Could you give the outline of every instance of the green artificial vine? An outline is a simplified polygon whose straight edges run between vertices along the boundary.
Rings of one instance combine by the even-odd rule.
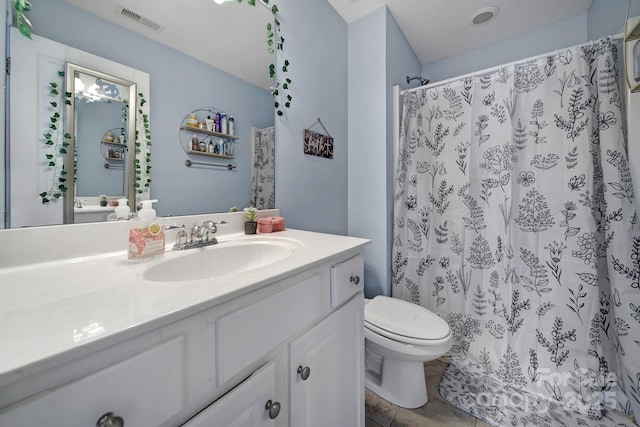
[[[279,70],[273,62],[269,66],[269,70],[270,78],[274,79],[274,84],[270,91],[275,98],[274,105],[278,116],[283,116],[285,113],[285,108],[290,108],[292,100],[292,96],[288,92],[292,82],[291,78],[279,76],[279,71],[286,74],[291,63],[285,58],[283,64]],[[267,30],[267,43],[269,53],[274,54],[277,50],[282,51],[285,39],[280,35],[280,22],[278,18],[279,8],[274,4],[269,8],[274,18],[274,24],[268,23],[266,28]],[[246,0],[250,6],[256,6],[256,0]],[[261,0],[265,5],[269,6],[269,0]],[[244,0],[235,0],[240,4]]]
[[[49,102],[52,112],[47,129],[47,133],[43,134],[45,147],[45,163],[53,172],[50,188],[44,191],[39,194],[43,204],[47,204],[53,199],[59,199],[68,189],[66,185],[67,177],[67,173],[64,168],[64,158],[67,154],[67,149],[70,144],[71,135],[63,132],[61,123],[62,111],[63,105],[71,105],[70,101],[71,93],[67,92],[61,94],[59,90],[59,84],[56,82],[49,82],[49,95],[54,99]],[[61,81],[65,74],[62,70],[57,73]]]
[[[31,3],[27,0],[13,0],[13,6],[15,11],[15,15],[16,23],[18,27],[20,33],[27,38],[31,39],[31,33],[30,28],[32,25],[28,18],[26,17],[25,12],[31,11]]]
[[[142,166],[139,154],[143,152],[143,143],[139,135],[140,131],[136,128],[135,157],[135,187],[138,194],[142,194],[144,192],[143,188],[150,189],[151,177],[151,138],[149,118],[148,114],[144,113],[142,108],[147,102],[142,92],[138,93],[139,105],[137,111],[137,120],[142,122],[144,137],[144,143],[145,147],[144,152],[144,173],[142,170]]]

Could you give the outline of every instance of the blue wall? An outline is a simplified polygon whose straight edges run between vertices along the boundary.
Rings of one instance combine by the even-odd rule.
[[[267,91],[172,49],[95,16],[62,0],[30,0],[33,6],[29,16],[37,34],[62,43],[132,67],[150,74],[151,94],[146,96],[150,103],[150,117],[152,141],[152,171],[151,198],[160,199],[155,207],[160,215],[174,215],[226,211],[232,206],[248,206],[250,197],[251,153],[250,128],[272,126],[274,120],[271,94]],[[239,167],[231,172],[221,168],[188,168],[183,164],[188,157],[180,146],[178,130],[183,119],[190,111],[203,106],[210,106],[222,109],[235,117],[237,134],[240,138],[235,164]],[[211,162],[209,158],[194,156],[191,160]]]
[[[451,78],[503,64],[546,53],[559,49],[576,45],[610,35],[615,35],[622,32],[627,8],[627,0],[593,0],[589,10],[585,13],[569,19],[558,22],[500,41],[432,62],[423,64],[422,69],[422,75],[434,82]],[[640,2],[633,1],[631,5],[630,16],[636,16],[640,14]]]
[[[347,25],[326,0],[279,0],[278,4],[283,33],[285,39],[284,52],[278,54],[278,64],[287,59],[291,62],[288,75],[293,81],[290,92],[293,99],[292,107],[286,112],[286,118],[276,118],[276,206],[280,208],[288,227],[339,234],[347,234],[347,158],[348,154],[347,123]],[[314,123],[319,117],[334,141],[334,158],[329,159],[303,154],[303,130]],[[312,129],[323,133],[322,127],[318,126]]]
[[[587,41],[596,39],[604,36],[616,34],[622,32],[628,4],[627,0],[593,0],[588,13],[588,32]],[[640,2],[633,0],[631,4],[629,15],[631,17],[636,16],[640,14]]]
[[[434,82],[455,77],[484,69],[552,51],[563,47],[567,47],[582,43],[587,40],[587,26],[588,18],[586,12],[573,18],[558,22],[500,41],[496,42],[429,63],[423,64],[422,69],[422,75]]]
[[[365,295],[389,294],[390,276],[391,229],[393,213],[393,126],[390,120],[393,99],[392,92],[393,85],[407,86],[406,76],[420,74],[420,64],[416,56],[387,8],[383,7],[349,25],[349,235],[372,239],[372,244],[365,248]]]

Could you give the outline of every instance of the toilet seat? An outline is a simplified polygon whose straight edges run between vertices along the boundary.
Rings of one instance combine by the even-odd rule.
[[[392,340],[409,344],[422,345],[428,346],[441,342],[450,335],[450,329],[446,321],[425,308],[403,300],[382,296],[377,296],[365,304],[365,327]]]

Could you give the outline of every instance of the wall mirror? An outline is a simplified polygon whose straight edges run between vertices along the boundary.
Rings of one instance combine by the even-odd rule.
[[[8,90],[9,106],[6,124],[8,131],[8,159],[5,175],[8,190],[6,221],[11,228],[45,225],[70,224],[105,220],[114,206],[99,209],[99,196],[104,194],[111,199],[125,197],[132,200],[148,197],[148,190],[134,193],[132,188],[138,181],[132,178],[133,166],[136,159],[143,163],[149,151],[145,145],[133,148],[137,130],[139,135],[145,135],[138,111],[148,114],[148,105],[140,107],[137,93],[148,94],[150,90],[149,75],[136,69],[37,35],[31,40],[21,36],[16,28],[11,28],[10,37],[12,64]],[[122,145],[113,147],[124,159],[117,161],[102,158],[101,151],[108,157],[109,149],[101,142],[110,129],[125,129],[117,135]],[[74,212],[74,202],[81,198],[87,201]],[[96,121],[91,117],[97,111],[104,121]],[[101,160],[98,164],[86,163],[92,158]],[[109,184],[109,188],[96,186],[100,183]]]
[[[107,195],[111,198],[127,198],[132,206],[136,206],[135,175],[135,155],[136,123],[137,88],[136,83],[68,62],[66,66],[66,91],[72,95],[66,105],[66,131],[69,135],[73,150],[67,150],[65,161],[65,169],[74,173],[73,185],[69,185],[65,195],[64,223],[94,222],[80,219],[84,215],[92,215],[97,220],[101,220],[112,206],[101,206],[97,203],[83,205],[81,200],[95,200],[101,195]],[[90,213],[86,214],[87,209],[91,209]]]
[[[4,173],[7,178],[6,208],[7,228],[64,223],[62,203],[42,204],[38,195],[46,178],[35,169],[43,163],[40,150],[40,128],[47,125],[50,109],[35,110],[13,102],[32,103],[47,90],[50,79],[41,76],[55,75],[69,62],[136,83],[147,99],[153,146],[151,196],[161,201],[154,206],[160,216],[226,211],[232,206],[247,207],[250,201],[252,160],[251,127],[268,128],[274,124],[273,99],[269,92],[268,66],[274,59],[267,53],[265,26],[274,19],[268,8],[230,2],[220,5],[210,0],[183,0],[179,2],[164,2],[161,7],[146,0],[102,0],[98,3],[79,0],[31,0],[32,8],[28,16],[33,25],[34,42],[14,33],[9,40],[13,66],[19,62],[16,58],[41,43],[45,45],[28,61],[25,73],[11,70],[7,127],[11,135],[7,139],[10,153]],[[186,156],[177,140],[180,121],[186,113],[202,105],[220,107],[235,116],[239,148],[234,164],[238,167],[231,172],[203,167],[185,168],[185,160],[199,160]],[[75,196],[84,196],[84,167],[82,145],[78,145],[78,180],[74,186]],[[123,14],[125,10],[138,12],[163,26],[156,32]],[[265,77],[266,83],[252,81],[224,64],[236,61],[238,70],[256,70]],[[136,199],[149,198],[149,187],[136,188]],[[204,52],[215,58],[216,64],[197,56]],[[111,125],[101,125],[99,133],[103,135]],[[105,191],[94,195],[117,196]],[[248,46],[260,55],[250,55]],[[110,163],[102,159],[102,173],[106,172],[103,164]],[[119,64],[121,68],[110,67],[112,62]],[[79,57],[81,51],[90,58]],[[145,161],[143,152],[138,158]]]

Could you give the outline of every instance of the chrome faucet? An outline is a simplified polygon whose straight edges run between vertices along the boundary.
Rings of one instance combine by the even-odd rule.
[[[215,222],[210,220],[206,220],[199,226],[196,221],[191,228],[189,233],[186,232],[184,224],[165,227],[166,230],[178,229],[178,232],[176,236],[176,242],[174,245],[173,250],[182,250],[203,247],[219,243],[214,235],[217,231],[217,225],[226,224],[226,221]]]
[[[202,223],[195,235],[196,239],[200,240],[204,239],[209,240],[209,234],[215,234],[217,231],[217,227],[216,223],[210,220],[207,220]],[[194,222],[194,227],[198,226]],[[215,239],[215,237],[212,238]]]

